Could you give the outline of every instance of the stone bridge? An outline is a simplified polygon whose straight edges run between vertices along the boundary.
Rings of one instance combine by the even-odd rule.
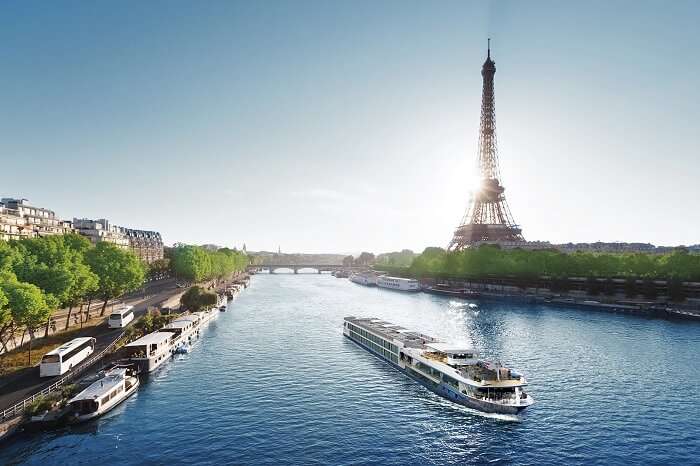
[[[254,265],[248,266],[248,272],[256,272],[267,271],[271,274],[274,274],[277,269],[285,269],[292,270],[294,274],[298,274],[301,269],[313,269],[319,274],[326,272],[331,273],[338,270],[349,271],[354,270],[354,267],[347,267],[340,264],[336,265],[306,264],[264,264],[260,265]]]

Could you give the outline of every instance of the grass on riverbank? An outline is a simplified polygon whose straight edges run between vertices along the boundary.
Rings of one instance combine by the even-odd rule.
[[[45,338],[37,338],[33,340],[31,352],[31,363],[29,360],[29,349],[28,338],[22,346],[0,356],[0,376],[5,375],[30,367],[32,367],[39,363],[44,354],[56,348],[62,344],[75,338],[87,329],[98,327],[105,321],[106,317],[95,317],[84,323],[82,328],[74,328],[54,334],[52,334]]]

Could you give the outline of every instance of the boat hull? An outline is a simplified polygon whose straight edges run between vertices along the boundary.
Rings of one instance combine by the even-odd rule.
[[[527,405],[517,406],[504,405],[485,401],[469,397],[450,388],[448,385],[425,380],[410,369],[407,370],[398,368],[411,378],[432,392],[452,402],[465,406],[469,408],[488,413],[516,415],[528,407]]]
[[[394,288],[389,286],[378,284],[376,286],[383,289],[400,292],[407,293],[417,293],[421,291],[421,289],[419,288],[408,289],[402,288]]]
[[[457,290],[441,289],[429,288],[425,288],[421,291],[428,294],[466,299],[474,299],[479,297],[479,293],[468,290]]]

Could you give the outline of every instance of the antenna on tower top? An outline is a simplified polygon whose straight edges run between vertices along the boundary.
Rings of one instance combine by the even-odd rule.
[[[490,59],[490,38],[488,38],[487,55],[487,59]]]

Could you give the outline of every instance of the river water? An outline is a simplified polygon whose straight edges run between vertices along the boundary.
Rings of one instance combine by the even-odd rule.
[[[190,354],[178,356],[149,376],[137,394],[100,420],[53,432],[16,436],[0,448],[0,464],[458,464],[697,464],[700,460],[700,388],[700,325],[690,322],[658,320],[585,310],[504,303],[479,303],[478,311],[467,308],[466,302],[439,297],[367,288],[327,275],[255,275],[250,288],[206,329]],[[531,383],[528,391],[537,402],[520,417],[485,415],[444,401],[342,336],[342,318],[348,315],[377,317],[457,343],[471,343],[485,356],[522,371]]]

